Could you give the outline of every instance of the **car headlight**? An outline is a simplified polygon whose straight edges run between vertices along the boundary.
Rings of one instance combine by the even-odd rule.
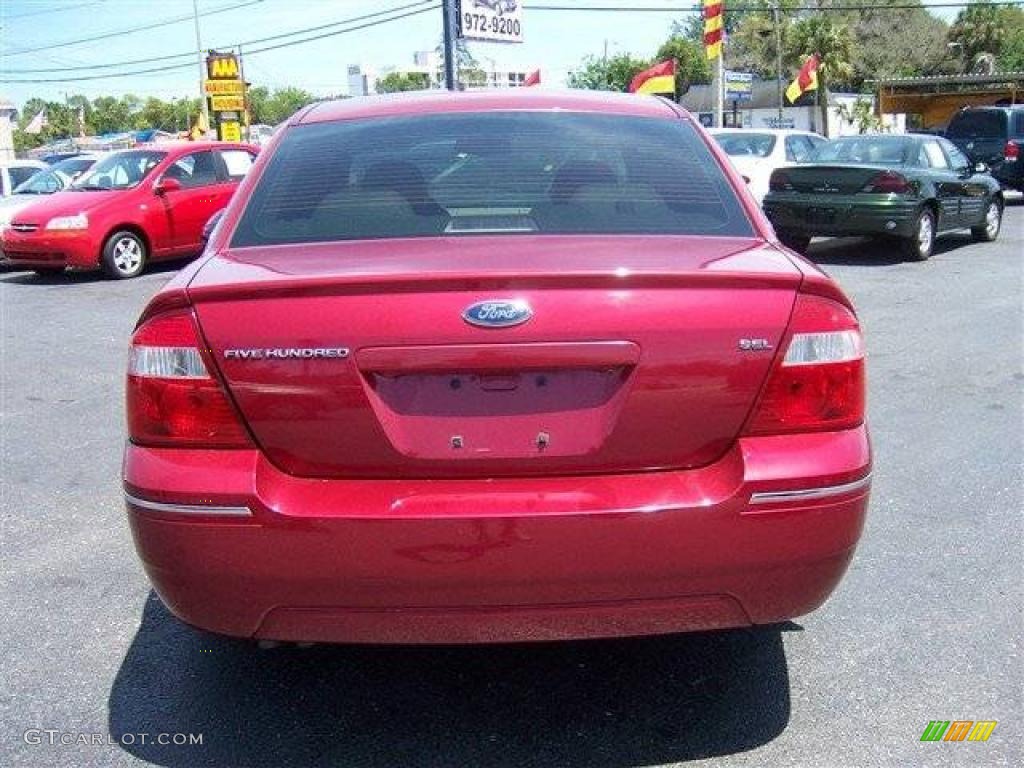
[[[88,225],[88,217],[81,213],[76,215],[56,217],[50,220],[44,229],[51,230],[80,230],[87,229]]]

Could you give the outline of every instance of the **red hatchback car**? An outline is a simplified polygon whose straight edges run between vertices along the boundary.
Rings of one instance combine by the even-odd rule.
[[[113,278],[131,278],[141,273],[149,261],[195,256],[202,250],[202,229],[210,218],[225,207],[255,158],[256,150],[248,145],[205,142],[164,145],[116,152],[98,162],[69,188],[18,212],[2,235],[2,250],[10,267],[31,269],[43,274],[62,272],[67,267],[82,269],[102,268]]]
[[[848,567],[866,515],[871,457],[865,418],[864,351],[856,314],[840,289],[817,268],[782,247],[723,153],[688,113],[657,97],[531,91],[511,93],[429,94],[317,104],[297,114],[264,151],[216,228],[205,255],[167,284],[144,311],[130,344],[124,484],[131,530],[147,573],[168,608],[187,623],[227,635],[290,641],[430,643],[538,640],[665,633],[776,623],[821,606]]]

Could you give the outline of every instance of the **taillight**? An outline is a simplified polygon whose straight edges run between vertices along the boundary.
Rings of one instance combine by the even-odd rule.
[[[1020,154],[1020,146],[1013,140],[1007,142],[1004,148],[1004,162],[1010,163],[1017,162]]]
[[[752,435],[850,429],[863,423],[865,410],[865,378],[863,341],[856,318],[846,307],[825,298],[800,294],[796,300],[785,351],[775,363],[765,384],[763,393],[745,431]]]
[[[210,374],[203,359],[201,342],[190,311],[180,311],[155,317],[140,327],[132,338],[127,374],[126,407],[129,436],[132,441],[141,445],[215,448],[252,446],[246,431],[222,387]]]
[[[902,175],[898,173],[890,171],[884,171],[875,176],[861,191],[871,193],[885,193],[906,194],[911,191],[911,187],[907,179]]]
[[[776,170],[771,175],[769,181],[769,187],[770,191],[793,191],[794,187],[787,173],[782,170]]]

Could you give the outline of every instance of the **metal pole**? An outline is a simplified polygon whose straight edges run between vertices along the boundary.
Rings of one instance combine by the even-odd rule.
[[[248,85],[245,78],[244,71],[243,56],[242,45],[238,45],[238,52],[239,74],[240,79],[243,84],[242,98],[243,100],[242,124],[244,127],[244,141],[251,141],[250,130],[250,124],[251,120],[249,110]]]
[[[779,3],[775,3],[772,8],[776,38],[777,82],[778,114],[778,128],[782,129],[783,113],[783,66],[782,43]]]
[[[716,58],[714,78],[715,85],[714,102],[714,127],[719,128],[723,127],[724,123],[724,51]]]
[[[199,81],[201,108],[205,123],[208,129],[210,126],[210,122],[209,107],[204,88],[205,74],[205,65],[201,40],[198,7],[198,0],[193,0],[194,21],[197,53],[197,60],[200,74]]]
[[[453,91],[457,89],[456,37],[455,33],[456,13],[456,0],[443,0],[442,4],[443,18],[444,73],[446,90]]]

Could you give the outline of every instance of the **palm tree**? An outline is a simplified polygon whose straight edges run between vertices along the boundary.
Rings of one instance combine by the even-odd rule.
[[[786,37],[786,57],[794,66],[800,66],[806,58],[816,53],[820,62],[817,72],[822,131],[828,137],[828,84],[848,82],[854,75],[852,60],[854,43],[850,31],[844,26],[839,26],[824,14],[817,14],[795,22]]]

